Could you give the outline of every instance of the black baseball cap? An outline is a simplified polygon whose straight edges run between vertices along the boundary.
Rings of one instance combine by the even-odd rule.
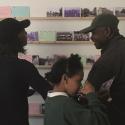
[[[93,19],[93,20],[90,26],[86,28],[79,31],[80,32],[87,33],[91,32],[95,29],[99,27],[108,27],[117,28],[118,26],[119,21],[117,17],[115,15],[107,13],[102,14],[98,15]]]
[[[17,36],[18,33],[25,28],[27,28],[30,24],[30,20],[26,19],[21,21],[19,21],[13,18],[7,18],[0,21],[0,39],[4,39],[2,40],[9,38],[7,39],[11,38],[10,39]]]

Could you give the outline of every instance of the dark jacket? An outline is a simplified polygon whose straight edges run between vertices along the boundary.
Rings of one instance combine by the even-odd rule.
[[[87,80],[92,83],[95,87],[97,91],[99,90],[103,83],[113,78],[113,82],[110,88],[110,95],[112,99],[112,100],[109,106],[109,115],[112,125],[121,125],[125,124],[125,119],[124,121],[125,115],[125,77],[125,39],[123,36],[119,35],[117,37],[116,35],[102,51],[101,57],[99,58],[92,68],[88,76],[88,78]]]
[[[0,124],[3,125],[28,125],[28,102],[27,98],[29,86],[30,86],[42,95],[45,100],[47,92],[52,87],[49,85],[47,81],[46,82],[42,76],[41,77],[34,65],[29,62],[13,57],[0,56],[0,101],[1,99],[0,108]]]

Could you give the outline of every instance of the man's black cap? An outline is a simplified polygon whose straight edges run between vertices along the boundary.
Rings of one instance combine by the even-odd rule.
[[[16,35],[22,30],[25,28],[27,28],[30,24],[30,20],[26,19],[21,21],[19,21],[13,18],[7,18],[0,21],[0,41],[2,38],[3,42],[5,39],[10,39],[18,36]]]
[[[108,27],[117,28],[118,26],[119,21],[115,15],[111,14],[108,14],[104,13],[106,14],[101,14],[95,17],[92,22],[90,26],[86,28],[79,31],[80,32],[87,33],[91,32],[97,28],[100,27]]]

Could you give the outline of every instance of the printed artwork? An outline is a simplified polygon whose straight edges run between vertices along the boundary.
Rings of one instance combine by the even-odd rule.
[[[115,15],[119,17],[125,17],[125,7],[116,7],[115,10]]]
[[[81,17],[93,17],[97,15],[97,8],[96,7],[92,8],[86,8],[88,7],[84,8],[81,8]]]
[[[89,41],[90,39],[90,35],[89,34],[85,34],[80,32],[75,32],[74,30],[74,41]]]
[[[37,43],[38,39],[38,32],[28,32],[27,35],[27,39],[28,43],[33,43],[35,40]]]
[[[63,15],[63,11],[62,7],[58,8],[56,7],[52,7],[54,8],[50,8],[47,10],[47,14],[46,12],[47,17],[62,17]]]
[[[97,15],[104,13],[114,14],[114,8],[112,7],[113,8],[103,7],[98,7],[97,10]]]
[[[73,8],[69,8],[71,7],[67,8],[64,8],[64,17],[80,17],[81,15],[81,9],[79,7]]]
[[[1,6],[0,9],[0,18],[12,17],[11,16],[11,7],[9,6]]]
[[[26,6],[13,6],[11,12],[12,10],[12,17],[30,17],[30,8]]]
[[[57,32],[56,35],[56,40],[59,41],[72,41],[73,39],[73,33],[71,32]]]
[[[55,41],[56,39],[56,32],[52,31],[39,31],[38,33],[39,41]]]

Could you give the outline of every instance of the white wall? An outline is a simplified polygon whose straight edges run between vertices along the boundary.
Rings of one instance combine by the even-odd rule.
[[[27,5],[31,7],[31,16],[41,16],[45,15],[46,9],[47,7],[54,6],[70,7],[78,6],[79,8],[79,6],[82,7],[90,7],[97,6],[102,7],[100,6],[105,7],[103,6],[109,7],[120,6],[124,6],[125,4],[124,0],[0,0],[0,5]]]
[[[42,17],[46,16],[46,14],[47,8],[52,7],[86,7],[90,8],[97,7],[125,7],[125,0],[0,0],[0,6],[8,5],[11,6],[22,6],[20,5],[26,6],[30,6],[31,16],[32,17]],[[52,56],[52,55],[57,53],[60,54],[64,54],[68,55],[71,53],[78,53],[82,55],[95,55],[99,54],[99,50],[98,52],[93,45],[76,44],[72,44],[66,45],[65,44],[61,45],[57,44],[58,45],[52,44],[44,44],[39,45],[29,45],[26,47],[27,49],[28,54],[37,54],[41,56],[41,57]],[[46,21],[38,20],[31,20],[31,26],[26,30],[29,31],[36,31],[40,30],[47,31],[68,31],[79,30],[91,24],[91,20],[50,20]],[[31,125],[42,125],[43,121],[42,119],[37,118],[36,120],[33,118],[31,118],[30,121]],[[125,35],[125,30],[124,25],[125,27],[125,21],[123,20],[124,21],[120,21],[119,25],[120,33],[124,35]],[[86,70],[85,73],[85,80],[89,71],[89,70]],[[43,75],[46,70],[40,70],[40,73]],[[40,97],[35,97],[36,100],[41,100]]]

